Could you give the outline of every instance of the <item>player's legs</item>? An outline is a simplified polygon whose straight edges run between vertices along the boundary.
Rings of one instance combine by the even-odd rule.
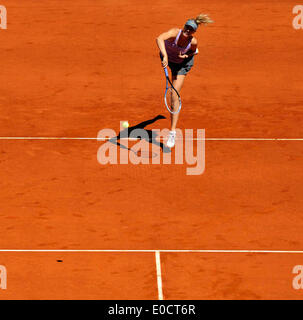
[[[172,83],[175,89],[180,93],[181,89],[182,89],[186,74],[189,72],[192,67],[194,63],[194,57],[192,56],[191,58],[184,60],[184,62],[180,65],[171,64],[169,65],[172,71]],[[171,114],[171,129],[169,133],[167,142],[167,146],[171,148],[175,145],[176,129],[177,124],[179,116],[179,113],[175,113]],[[177,112],[179,108],[179,103],[178,98],[176,94],[172,94],[172,106],[173,112]]]
[[[181,90],[185,79],[185,75],[173,75],[172,78],[172,83],[176,90],[180,93]],[[175,131],[177,123],[179,117],[179,113],[175,113],[177,114],[171,114],[171,131]],[[179,106],[178,96],[175,94],[173,94],[172,97],[172,111],[176,112],[178,110]]]
[[[175,114],[171,114],[171,129],[169,135],[168,134],[167,146],[171,148],[175,145],[176,129],[177,122],[179,117],[179,113],[173,113]],[[173,75],[172,78],[172,83],[175,88],[178,92],[180,92],[183,85],[185,79],[185,75]],[[179,106],[179,102],[177,94],[173,94],[172,97],[172,111],[176,112],[178,110]]]

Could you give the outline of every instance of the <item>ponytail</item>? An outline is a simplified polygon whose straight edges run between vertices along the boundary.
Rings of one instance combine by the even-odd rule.
[[[207,14],[200,14],[194,19],[193,19],[199,27],[200,24],[204,24],[206,25],[210,23],[211,23],[215,22],[209,18]]]

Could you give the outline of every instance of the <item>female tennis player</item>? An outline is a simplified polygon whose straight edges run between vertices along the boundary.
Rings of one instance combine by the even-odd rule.
[[[193,35],[201,24],[206,24],[214,22],[205,14],[200,14],[194,19],[187,20],[183,28],[184,29],[173,28],[159,35],[156,40],[158,47],[160,50],[160,56],[163,68],[169,67],[171,70],[171,80],[174,87],[179,93],[184,83],[185,77],[192,67],[194,63],[194,55],[198,54],[197,44],[198,45],[197,39]],[[175,145],[176,127],[178,119],[179,113],[171,113],[171,129],[168,137],[167,146],[171,148]],[[174,98],[173,96],[172,109],[173,112],[177,111],[178,107],[178,102],[174,102]]]

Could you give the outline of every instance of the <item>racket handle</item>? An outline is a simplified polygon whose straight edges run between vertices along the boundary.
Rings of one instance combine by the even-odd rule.
[[[167,69],[168,68],[164,68],[165,76],[168,78],[169,77]]]

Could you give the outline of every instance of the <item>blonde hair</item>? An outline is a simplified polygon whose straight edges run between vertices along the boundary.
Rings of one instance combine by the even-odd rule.
[[[207,14],[200,14],[194,19],[193,19],[199,27],[200,24],[204,24],[206,25],[210,23],[211,23],[215,22],[209,18]]]

